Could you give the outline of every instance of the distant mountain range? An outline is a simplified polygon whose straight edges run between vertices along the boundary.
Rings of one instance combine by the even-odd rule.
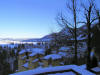
[[[21,40],[24,42],[36,42],[39,41],[37,42],[42,41],[49,41],[53,39],[54,34],[59,35],[66,35],[64,36],[68,35],[66,36],[70,35],[68,36],[72,35],[69,31],[69,29],[65,29],[67,28],[61,30],[61,31],[57,33],[53,33],[45,36],[41,38],[36,39],[32,38],[34,39]],[[78,35],[77,39],[80,40],[86,39],[86,34],[85,34],[87,30],[87,29],[86,25],[82,26],[77,29],[77,37]],[[73,31],[72,27],[71,30]],[[72,37],[71,39],[73,39]]]
[[[34,42],[45,41],[49,41],[53,39],[53,36],[54,34],[50,34],[48,35],[47,35],[41,38],[37,38],[25,39],[20,39],[6,38],[0,38],[0,41],[14,41],[27,42]],[[77,35],[78,37],[77,36],[78,40],[86,39],[85,33],[87,28],[85,24],[84,26],[81,26],[81,27],[77,29]],[[59,32],[58,33],[54,33],[58,35],[60,34],[61,35],[67,35],[68,36],[72,35],[69,31],[69,29],[65,29],[67,28],[63,29]],[[73,31],[72,27],[71,30]],[[73,39],[73,38],[72,37],[72,39]]]

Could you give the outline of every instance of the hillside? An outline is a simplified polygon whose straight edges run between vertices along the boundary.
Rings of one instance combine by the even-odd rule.
[[[73,33],[74,29],[70,28],[70,29],[65,28],[61,30],[60,32],[57,33],[52,33],[52,34],[47,35],[41,38],[38,38],[38,39],[36,38],[34,39],[33,37],[32,39],[21,40],[22,42],[39,42],[39,41],[49,41],[53,39],[54,36],[54,34],[56,34],[56,35],[60,35],[64,37],[64,36],[66,37],[66,36],[70,36],[71,37],[70,39],[74,39],[72,38],[72,33]],[[81,27],[77,29],[77,35],[78,37],[77,38],[78,40],[83,40],[83,39],[86,39],[85,33],[86,33],[86,26],[82,26]],[[71,29],[71,32],[70,32],[70,29]],[[72,33],[71,32],[72,32]]]

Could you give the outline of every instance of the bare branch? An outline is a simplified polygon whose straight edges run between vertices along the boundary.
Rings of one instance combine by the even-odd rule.
[[[88,10],[82,2],[81,5],[84,9],[84,10],[88,12]]]
[[[86,26],[86,22],[80,22],[82,21],[76,23],[79,24],[85,24]]]
[[[66,3],[67,8],[68,8],[72,11],[73,10],[71,6],[70,7],[69,3]]]
[[[92,24],[92,23],[98,19],[99,18],[95,18],[93,19],[92,19],[90,23]]]

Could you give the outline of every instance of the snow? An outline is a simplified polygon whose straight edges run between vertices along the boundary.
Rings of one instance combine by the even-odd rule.
[[[31,62],[33,63],[39,61],[39,59],[36,59]]]
[[[22,54],[26,52],[31,52],[31,50],[29,49],[23,49],[18,53],[21,54]]]
[[[41,68],[42,67],[31,70],[20,72],[13,74],[10,75],[35,75],[41,73],[49,72],[54,71],[58,71],[72,69],[70,68],[75,67],[75,65],[69,65],[65,66],[59,66],[53,67]]]
[[[44,49],[42,48],[33,48],[31,49],[23,49],[18,53],[21,54],[22,54],[26,52],[33,52],[28,56],[33,56],[37,54],[44,54]]]
[[[33,48],[32,52],[39,53],[39,54],[43,54],[44,53],[44,49],[42,48]]]
[[[31,70],[20,72],[13,74],[10,75],[34,75],[42,73],[51,72],[59,71],[68,70],[72,69],[73,70],[77,72],[81,75],[97,75],[95,74],[90,72],[85,69],[80,67],[81,66],[73,65],[67,65],[63,66],[58,66],[54,67],[50,66],[52,67],[43,68],[41,67]],[[63,72],[62,74],[58,73],[55,74],[56,75],[76,75],[72,72]],[[50,75],[50,74],[49,73],[49,75]],[[51,73],[51,75],[52,75],[52,74]],[[54,75],[54,74],[53,74],[53,75]]]
[[[51,54],[46,56],[43,58],[47,60],[51,58],[53,60],[62,58],[62,56],[57,54]]]
[[[22,66],[26,68],[28,68],[28,62],[23,65]]]
[[[20,55],[26,52],[25,50],[21,50],[19,53]]]
[[[61,51],[67,51],[71,49],[68,47],[62,47],[58,50]]]
[[[94,68],[91,69],[96,72],[100,72],[100,67],[96,67]]]
[[[35,52],[32,53],[28,56],[32,56],[30,57],[37,55],[37,53],[33,53]]]
[[[75,73],[71,72],[63,72],[65,73],[61,73],[51,74],[47,74],[50,75],[77,75]]]
[[[93,50],[92,52],[91,50],[90,57],[93,58],[94,54]]]
[[[15,55],[17,53],[17,49],[14,49]]]
[[[44,54],[44,49],[42,48],[33,48],[31,51],[33,52],[28,56],[34,56],[38,54]]]
[[[42,38],[41,41],[44,42],[49,42],[53,39],[51,38]]]
[[[80,67],[81,66],[73,65],[64,65],[66,66],[61,66],[51,67],[43,68],[41,67],[31,70],[20,72],[13,74],[9,74],[12,75],[34,75],[42,73],[51,72],[59,71],[68,70],[72,69],[73,70],[77,72],[81,75],[95,75],[95,74],[90,72],[85,69]],[[70,74],[75,75],[71,73],[73,72],[65,72],[66,73],[59,74],[61,73],[57,73],[58,75],[62,75],[66,74],[67,75],[67,74],[68,73],[68,75],[72,75]]]
[[[82,64],[84,65],[78,66],[81,68],[86,69],[86,64]]]
[[[92,73],[85,69],[80,67],[75,67],[72,69],[82,75],[97,75],[93,73]]]
[[[64,52],[59,52],[58,54],[62,56],[66,56],[68,54]]]

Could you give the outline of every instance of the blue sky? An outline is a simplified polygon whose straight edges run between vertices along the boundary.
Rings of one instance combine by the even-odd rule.
[[[60,11],[61,11],[65,4],[65,0],[0,0],[0,38],[38,38],[48,34],[52,32],[52,31],[56,31],[58,30],[56,24],[55,18],[59,10]]]
[[[59,12],[64,10],[65,8],[66,0],[0,0],[0,38],[39,38],[52,32],[53,31],[59,31],[59,27],[58,27],[56,22],[55,19],[55,18],[58,13]],[[97,0],[98,6],[100,2],[99,0],[98,0]]]

